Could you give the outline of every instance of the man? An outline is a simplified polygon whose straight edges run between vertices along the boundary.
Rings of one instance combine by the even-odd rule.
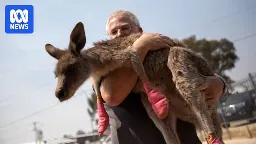
[[[142,104],[140,95],[131,92],[138,78],[137,74],[131,68],[121,68],[111,73],[102,79],[100,87],[100,91],[105,104],[108,109],[108,113],[110,117],[110,122],[111,136],[113,144],[163,144],[165,143],[162,135],[147,114]],[[133,33],[143,33],[143,31],[138,20],[135,15],[130,12],[121,10],[114,13],[107,19],[106,30],[111,40],[112,39],[127,36]],[[163,35],[148,33],[144,33],[133,45],[133,49],[138,53],[143,62],[148,50],[158,49],[168,44],[168,39]],[[177,131],[182,144],[197,144],[201,143],[196,134],[196,130],[192,124],[177,119]],[[206,94],[208,99],[214,99],[217,101],[222,94],[225,86],[223,81],[218,77],[209,77],[207,81],[207,88],[201,91]]]

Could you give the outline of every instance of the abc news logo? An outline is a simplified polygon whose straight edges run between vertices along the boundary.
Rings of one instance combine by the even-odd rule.
[[[34,20],[33,16],[34,16],[33,6],[31,5],[6,5],[5,10],[5,32],[8,33],[33,33],[34,29]]]
[[[28,11],[27,9],[23,10],[23,11],[19,9],[15,11],[13,8],[10,12],[10,20],[11,24],[10,25],[10,29],[28,29]],[[20,18],[17,16],[20,15]]]

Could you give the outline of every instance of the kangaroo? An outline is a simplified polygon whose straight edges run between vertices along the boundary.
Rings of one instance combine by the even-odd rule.
[[[93,77],[96,81],[94,86],[97,97],[97,105],[99,118],[98,131],[100,136],[107,128],[109,120],[101,98],[99,87],[99,82],[101,78],[117,68],[124,67],[129,67],[133,68],[140,78],[134,87],[133,92],[141,93],[143,104],[148,114],[158,128],[162,133],[167,144],[180,144],[175,128],[175,122],[176,118],[193,123],[207,134],[207,142],[211,144],[219,144],[224,143],[222,139],[222,131],[214,103],[205,101],[205,96],[201,94],[198,88],[204,84],[207,76],[213,76],[214,74],[207,62],[203,57],[188,49],[184,44],[177,40],[173,39],[173,43],[170,47],[161,49],[157,51],[150,51],[145,58],[144,63],[141,62],[137,54],[131,49],[132,45],[140,36],[140,34],[135,34],[125,37],[96,42],[92,48],[82,50],[86,43],[86,38],[83,24],[80,22],[76,24],[71,33],[68,49],[62,50],[50,44],[45,44],[45,49],[51,56],[58,60],[55,70],[55,74],[58,79],[58,81],[55,93],[56,97],[62,102],[71,98],[77,90],[88,78]]]

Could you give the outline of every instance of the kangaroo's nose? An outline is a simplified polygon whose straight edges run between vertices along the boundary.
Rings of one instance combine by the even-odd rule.
[[[65,100],[64,99],[64,94],[65,94],[63,89],[59,89],[61,90],[56,91],[56,97],[61,101]]]

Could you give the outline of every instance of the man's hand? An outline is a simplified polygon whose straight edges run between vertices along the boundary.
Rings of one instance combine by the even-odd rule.
[[[202,93],[205,94],[206,98],[206,101],[214,101],[216,104],[217,102],[224,92],[224,87],[225,85],[221,78],[220,78],[216,76],[208,76],[205,84],[205,87],[202,89],[201,90]]]
[[[142,49],[148,51],[153,50],[151,51],[156,50],[163,48],[167,48],[171,46],[172,45],[172,41],[169,37],[156,33],[144,33],[134,42],[133,47],[134,47],[138,49]]]

